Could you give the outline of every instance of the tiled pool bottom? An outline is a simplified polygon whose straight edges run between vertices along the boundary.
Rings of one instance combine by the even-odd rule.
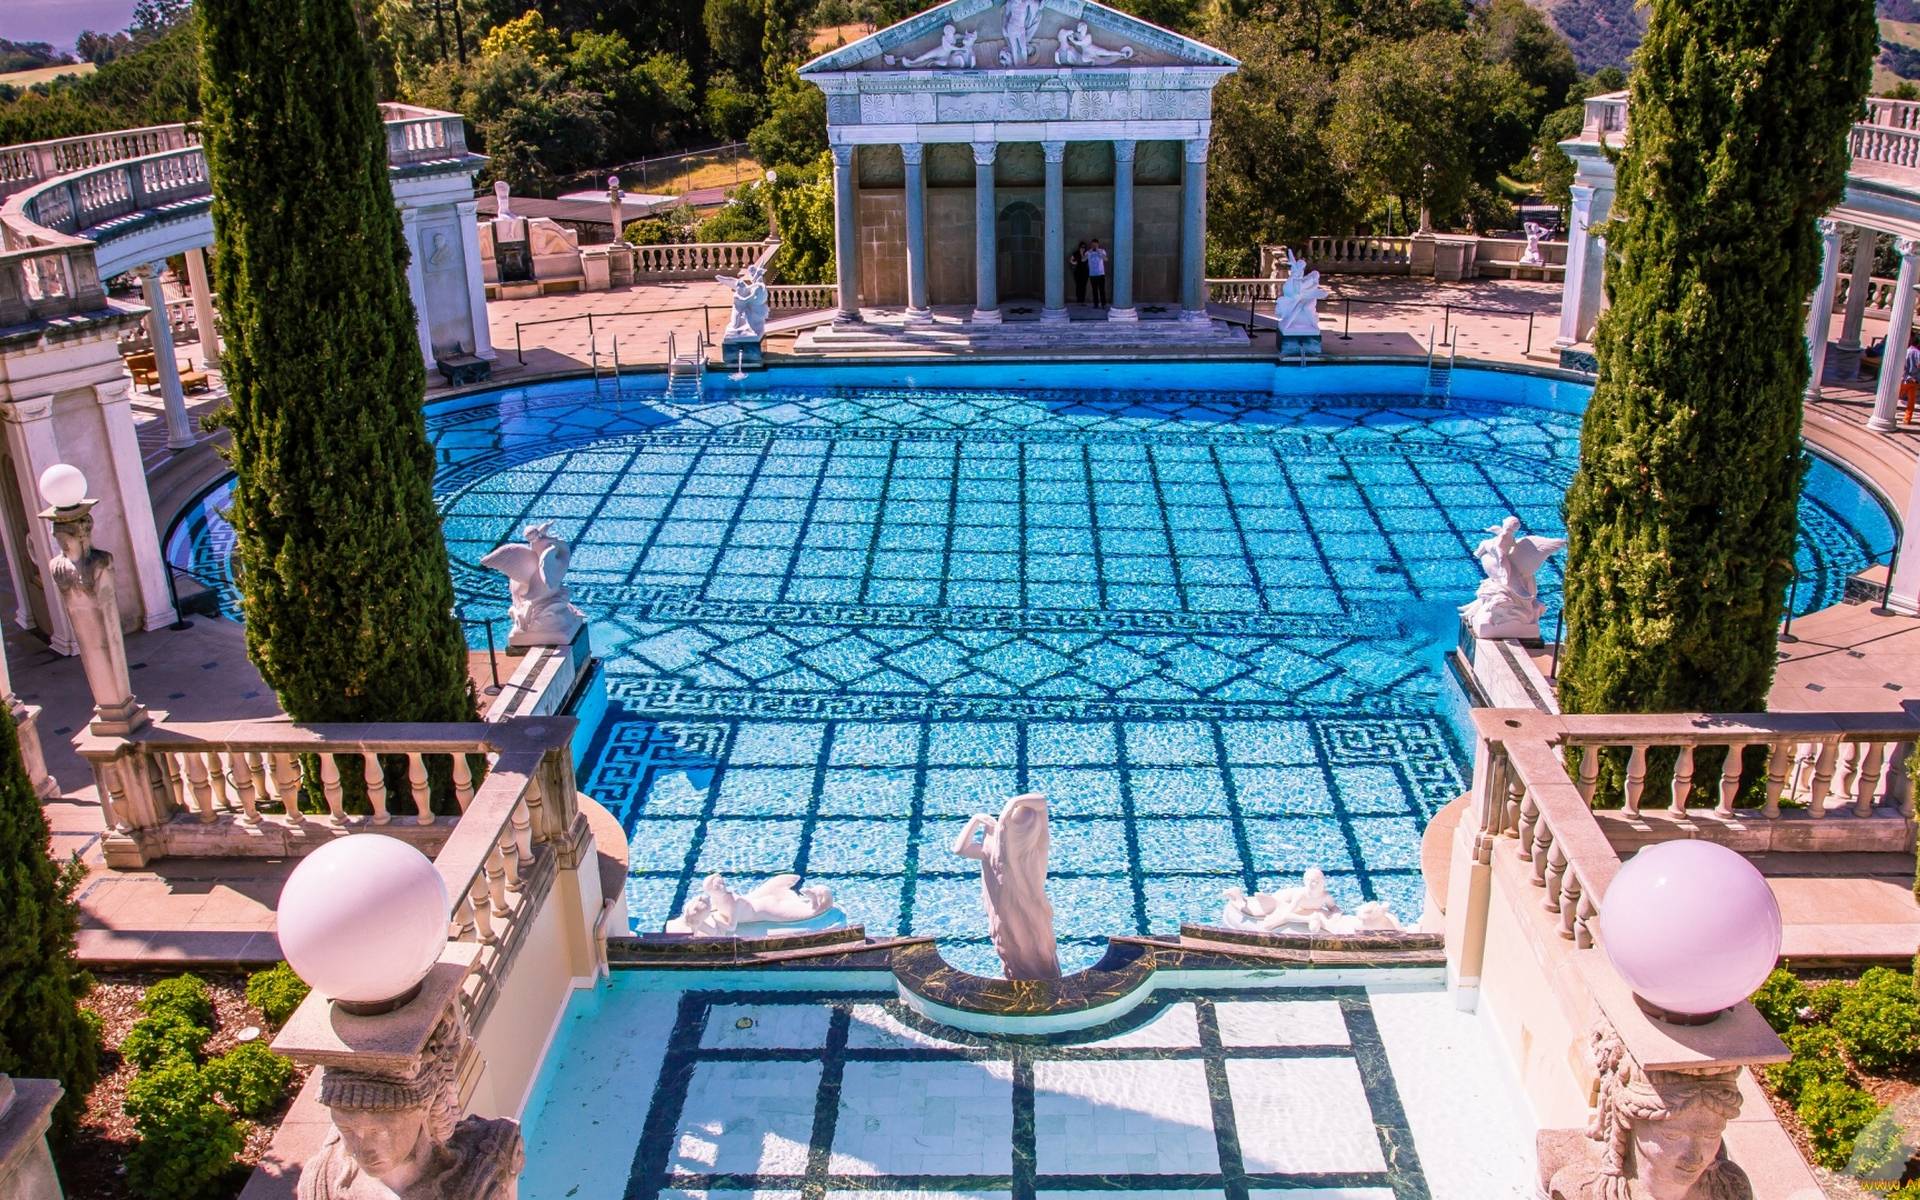
[[[609,987],[575,997],[526,1112],[529,1163],[520,1188],[524,1200],[691,1200],[797,1200],[800,1196],[1085,1200],[1208,1200],[1518,1200],[1529,1195],[1530,1134],[1499,1052],[1476,1017],[1458,1012],[1438,985],[1162,991],[1113,1025],[1075,1035],[1014,1041],[932,1027],[880,991],[659,991],[641,972],[619,972]]]

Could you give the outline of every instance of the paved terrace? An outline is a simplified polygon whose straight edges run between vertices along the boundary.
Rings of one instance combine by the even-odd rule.
[[[95,965],[171,962],[242,963],[274,960],[273,906],[290,863],[164,859],[145,871],[107,871],[99,859],[100,816],[89,772],[68,743],[90,715],[78,660],[54,655],[32,636],[9,629],[5,639],[16,685],[24,700],[42,706],[43,741],[65,797],[47,805],[57,854],[80,853],[93,869],[81,892],[80,956]],[[1451,327],[1461,360],[1539,366],[1553,361],[1544,345],[1557,321],[1558,285],[1495,281],[1442,284],[1413,279],[1334,277],[1335,298],[1322,305],[1327,351],[1332,357],[1425,356],[1429,330]],[[724,286],[697,282],[649,285],[607,293],[554,296],[489,305],[499,360],[495,382],[523,382],[590,369],[595,341],[610,366],[612,337],[621,338],[621,363],[659,362],[669,330],[685,345],[704,328],[722,328],[728,308]],[[1776,709],[1841,711],[1896,710],[1920,681],[1920,620],[1883,614],[1870,604],[1842,605],[1793,622],[1770,703]],[[1911,953],[1920,936],[1920,916],[1911,897],[1911,856],[1891,855],[1851,863],[1844,878],[1815,880],[1808,873],[1838,869],[1829,858],[1802,855],[1792,864],[1770,863],[1794,941],[1872,953]],[[127,646],[137,688],[148,705],[185,720],[275,715],[278,705],[246,657],[242,630],[231,622],[195,617],[183,627],[132,635]],[[1821,450],[1853,465],[1891,498],[1906,495],[1920,450],[1920,426],[1884,435],[1865,430],[1874,380],[1828,377],[1824,397],[1807,407],[1807,436]],[[159,519],[164,524],[226,469],[210,435],[186,451],[167,451],[160,399],[135,391],[138,432]],[[197,419],[225,400],[217,371],[211,392],[190,399]],[[520,323],[527,361],[522,367],[512,349],[515,323]],[[1267,332],[1249,353],[1270,357],[1273,337]],[[473,665],[477,682],[486,682],[485,655]],[[198,364],[198,348],[190,344],[181,350]],[[588,313],[594,314],[594,341],[587,339]],[[651,343],[653,355],[628,351]]]

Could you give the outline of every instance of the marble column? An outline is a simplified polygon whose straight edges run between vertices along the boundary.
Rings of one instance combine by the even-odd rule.
[[[1041,319],[1045,323],[1065,323],[1070,319],[1065,304],[1064,196],[1064,141],[1041,142],[1045,164],[1044,245],[1044,300]]]
[[[1920,240],[1899,237],[1895,244],[1901,258],[1892,304],[1873,413],[1867,423],[1868,429],[1880,432],[1891,432],[1897,428],[1900,385],[1904,377],[1905,360],[1915,313],[1915,284],[1920,272]]]
[[[972,146],[975,164],[976,218],[976,305],[970,319],[975,324],[998,324],[1002,318],[998,308],[997,285],[997,206],[995,196],[994,166],[998,144],[993,142],[974,142]]]
[[[1112,142],[1115,167],[1113,201],[1114,216],[1110,279],[1112,291],[1106,319],[1111,322],[1127,322],[1139,320],[1133,294],[1135,229],[1134,204],[1134,170],[1136,143],[1128,138]]]
[[[925,147],[918,143],[905,143],[901,147],[905,171],[906,248],[907,268],[907,307],[905,318],[909,324],[927,324],[932,320],[928,296],[928,247],[926,225],[924,166]]]
[[[1822,219],[1817,222],[1822,236],[1822,271],[1809,307],[1807,333],[1811,371],[1806,392],[1808,399],[1819,399],[1828,348],[1834,302],[1837,290],[1841,235],[1841,224],[1829,219]]]
[[[834,159],[835,256],[836,260],[837,302],[836,322],[857,322],[861,320],[858,299],[857,240],[857,210],[854,172],[855,146],[834,144],[831,148]]]
[[[471,329],[471,354],[490,362],[497,357],[491,341],[482,262],[477,248],[477,200],[456,203],[457,225],[463,232],[462,250]],[[433,359],[429,356],[428,367],[434,367]]]
[[[1207,137],[1185,141],[1185,167],[1182,190],[1181,319],[1191,321],[1206,321],[1205,246]]]
[[[218,367],[221,355],[221,344],[215,320],[215,311],[206,266],[204,250],[196,247],[184,251],[190,292],[204,368],[210,370]]]
[[[177,353],[171,332],[164,290],[154,264],[142,264],[134,272],[140,283],[143,299],[149,308],[147,323],[164,406],[167,435],[165,445],[169,450],[181,450],[194,446],[196,439],[191,420],[187,413],[177,360]]]
[[[419,242],[419,210],[404,206],[400,211],[403,227],[403,236],[409,251],[407,279],[411,302],[415,311],[417,342],[431,380],[436,364],[436,357],[432,343],[425,279],[424,254]]]
[[[1872,273],[1879,235],[1873,230],[1855,226],[1856,239],[1850,281],[1850,286],[1839,343],[1836,349],[1844,354],[1849,352],[1853,355],[1857,374],[1858,355],[1862,348],[1861,334],[1865,311],[1870,301]]]
[[[1567,262],[1563,285],[1559,333],[1553,345],[1563,349],[1589,340],[1599,316],[1603,297],[1605,242],[1590,228],[1608,221],[1613,192],[1611,187],[1576,184],[1571,187],[1571,216]]]

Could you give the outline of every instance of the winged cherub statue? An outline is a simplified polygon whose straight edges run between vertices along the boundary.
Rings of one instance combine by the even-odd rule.
[[[568,646],[582,625],[585,616],[572,604],[564,581],[571,554],[566,542],[552,535],[552,522],[526,525],[523,543],[505,543],[479,560],[481,565],[505,574],[509,578],[511,628],[509,647]]]

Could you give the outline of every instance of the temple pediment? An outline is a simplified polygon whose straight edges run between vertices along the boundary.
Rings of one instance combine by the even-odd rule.
[[[939,76],[990,71],[1059,73],[1063,71],[1209,67],[1231,69],[1239,64],[1221,51],[1088,0],[953,0],[814,59],[799,70],[811,78],[857,72],[904,72]]]

